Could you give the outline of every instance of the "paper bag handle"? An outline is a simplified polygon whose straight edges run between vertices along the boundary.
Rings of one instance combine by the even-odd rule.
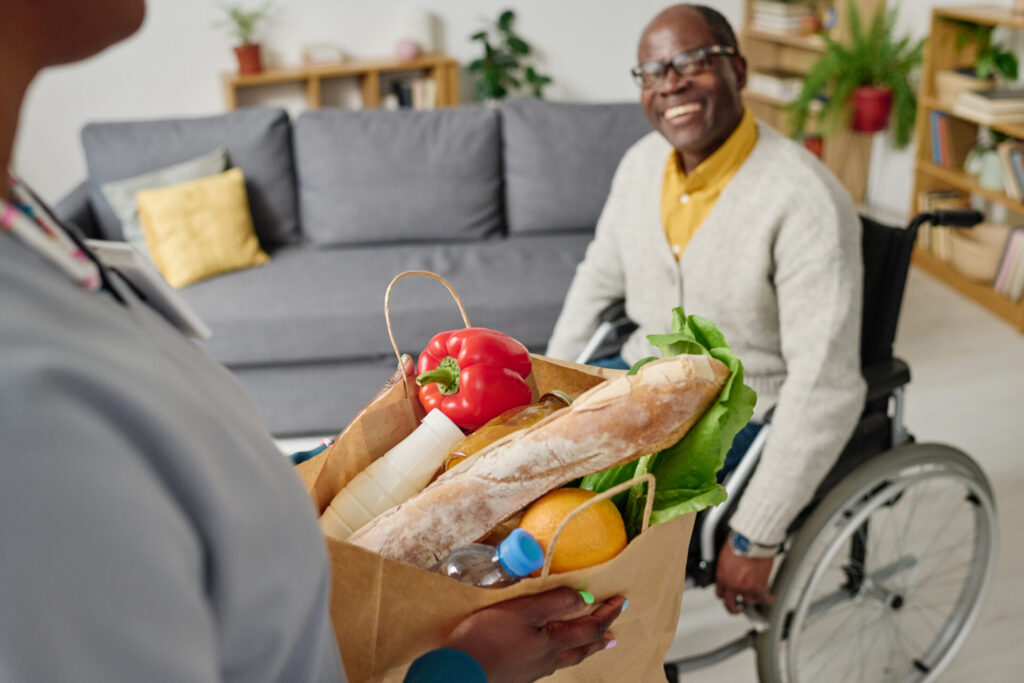
[[[435,279],[445,286],[453,298],[459,309],[463,322],[468,329],[471,325],[460,298],[450,283],[440,275],[429,271],[419,270],[410,270],[398,274],[389,284],[386,291],[384,303],[385,315],[388,334],[400,368],[402,367],[401,353],[394,337],[389,308],[392,289],[399,280],[409,276],[417,275]]]
[[[554,552],[561,534],[573,518],[582,511],[602,501],[607,500],[616,495],[631,488],[638,483],[646,482],[648,486],[646,501],[644,510],[641,531],[642,535],[648,528],[653,509],[656,478],[650,472],[610,488],[578,506],[563,520],[556,529],[546,554],[541,573],[541,578],[546,578],[549,574]]]

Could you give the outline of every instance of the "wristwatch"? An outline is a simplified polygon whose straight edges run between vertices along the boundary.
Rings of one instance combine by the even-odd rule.
[[[777,554],[781,544],[771,545],[764,545],[753,542],[745,536],[734,530],[730,530],[728,542],[733,553],[738,556],[752,559],[773,557]]]

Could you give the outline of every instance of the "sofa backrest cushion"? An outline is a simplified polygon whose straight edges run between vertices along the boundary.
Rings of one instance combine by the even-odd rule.
[[[555,103],[526,98],[506,100],[501,106],[506,208],[509,233],[522,233],[594,228],[608,194],[614,172],[625,151],[651,129],[638,103],[590,104]]]
[[[301,219],[305,236],[317,246],[448,240],[478,239],[502,232],[500,141],[497,111],[483,107],[470,106],[430,111],[373,111],[321,110],[302,113],[295,123],[295,151]]]
[[[211,117],[129,122],[91,123],[83,128],[82,139],[89,175],[90,202],[104,236],[109,239],[123,239],[119,221],[101,191],[103,184],[139,175],[199,156],[219,147],[226,148],[229,165],[242,169],[246,180],[246,190],[256,233],[263,247],[271,247],[297,241],[299,229],[291,141],[291,126],[285,110],[252,108]]]

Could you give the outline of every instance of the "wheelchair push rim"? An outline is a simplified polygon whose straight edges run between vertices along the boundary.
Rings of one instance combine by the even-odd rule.
[[[759,661],[763,681],[927,681],[936,678],[961,647],[979,613],[995,565],[996,537],[995,507],[988,481],[969,457],[954,449],[936,445],[910,445],[877,456],[840,483],[815,511],[793,545],[776,584],[778,604],[772,610],[771,628],[758,639]],[[767,660],[774,675],[765,676]]]

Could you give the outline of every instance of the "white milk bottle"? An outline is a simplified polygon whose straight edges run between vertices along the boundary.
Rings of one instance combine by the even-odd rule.
[[[372,519],[391,508],[401,504],[425,488],[443,461],[448,451],[465,437],[461,429],[437,408],[427,414],[419,426],[407,437],[353,478],[334,498],[320,519],[323,534],[338,540],[345,540]]]

